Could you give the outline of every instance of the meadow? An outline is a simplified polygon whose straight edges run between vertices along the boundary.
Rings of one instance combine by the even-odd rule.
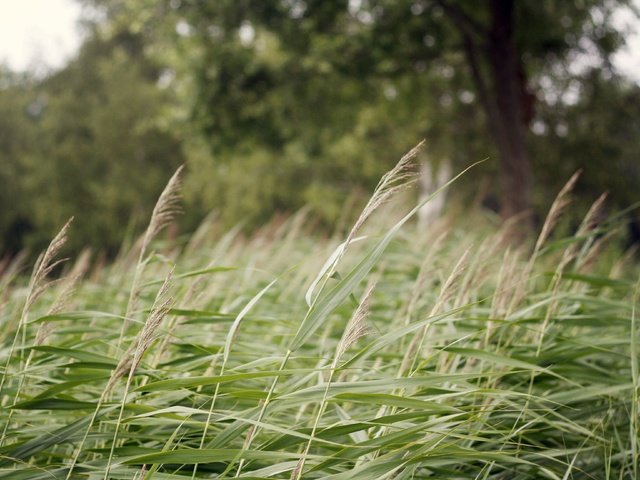
[[[383,178],[355,225],[343,235],[321,236],[313,232],[307,211],[275,221],[249,237],[237,229],[224,233],[212,216],[189,238],[166,241],[161,233],[177,213],[180,171],[173,177],[159,200],[144,237],[125,245],[113,263],[95,262],[88,252],[59,264],[60,251],[74,224],[66,225],[39,259],[30,277],[20,257],[4,264],[0,284],[1,351],[0,479],[188,479],[192,478],[297,479],[639,479],[639,394],[637,297],[639,273],[633,250],[622,249],[622,217],[603,218],[603,198],[597,200],[577,228],[568,228],[562,219],[575,178],[559,193],[536,240],[514,244],[514,224],[501,225],[487,211],[454,209],[428,228],[418,227],[406,202],[393,201],[415,178],[410,154]]]

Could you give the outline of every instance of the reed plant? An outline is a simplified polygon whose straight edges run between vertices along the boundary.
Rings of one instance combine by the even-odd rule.
[[[304,226],[311,222],[307,211],[270,225],[251,236],[221,232],[212,216],[193,237],[168,246],[158,235],[176,211],[180,172],[172,178],[148,231],[131,254],[123,254],[113,263],[90,269],[86,256],[67,268],[67,281],[47,281],[61,242],[74,228],[65,226],[28,280],[9,267],[0,282],[2,431],[0,479],[153,479],[226,478],[265,479],[637,479],[640,459],[638,269],[633,255],[622,250],[620,217],[604,218],[599,199],[573,236],[554,234],[577,178],[572,178],[555,202],[536,242],[513,245],[509,229],[480,210],[445,216],[425,230],[413,223],[415,211],[392,199],[414,183],[413,150],[385,177],[353,227],[345,236],[319,237]]]

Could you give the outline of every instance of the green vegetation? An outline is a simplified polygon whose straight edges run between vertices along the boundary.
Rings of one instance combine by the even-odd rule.
[[[53,284],[48,279],[66,235],[72,236],[75,225],[65,227],[39,261],[27,285],[14,262],[2,275],[2,349],[0,479],[242,478],[369,479],[636,479],[640,457],[638,342],[640,331],[636,317],[638,268],[629,255],[617,250],[618,222],[602,220],[600,199],[588,213],[574,236],[556,239],[552,234],[569,198],[575,177],[556,199],[534,247],[510,247],[511,226],[496,227],[494,219],[480,211],[448,216],[425,232],[417,230],[402,202],[389,202],[390,197],[413,180],[410,158],[406,158],[382,180],[347,239],[315,237],[308,232],[305,212],[269,225],[247,238],[235,230],[225,233],[211,220],[178,245],[161,242],[158,233],[172,221],[179,181],[174,177],[159,200],[144,239],[110,265],[91,267],[84,254]]]
[[[69,216],[77,219],[67,249],[78,254],[85,244],[116,257],[123,237],[143,227],[163,186],[165,172],[186,164],[184,186],[185,212],[179,232],[191,232],[212,211],[228,229],[240,222],[247,233],[269,222],[275,215],[309,208],[322,227],[331,232],[347,201],[359,208],[380,177],[407,150],[422,138],[427,140],[423,161],[436,165],[448,160],[457,171],[478,160],[489,158],[474,174],[457,182],[454,194],[457,198],[478,199],[506,216],[532,205],[537,220],[543,218],[554,195],[573,171],[585,170],[576,190],[576,212],[587,209],[595,194],[609,190],[612,209],[624,209],[637,200],[640,117],[640,85],[616,72],[611,60],[624,46],[625,33],[614,18],[631,0],[496,0],[480,2],[472,0],[215,0],[77,0],[84,6],[84,41],[78,55],[65,67],[46,76],[18,75],[0,67],[0,258],[27,249],[34,255],[43,249]],[[499,47],[512,45],[510,61]]]

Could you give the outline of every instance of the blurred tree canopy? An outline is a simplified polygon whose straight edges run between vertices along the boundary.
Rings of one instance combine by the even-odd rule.
[[[616,11],[629,5],[629,1],[593,0],[489,0],[482,2],[467,0],[147,0],[81,0],[87,11],[87,38],[80,54],[69,66],[45,79],[16,78],[6,71],[0,78],[0,156],[0,179],[10,187],[0,193],[2,205],[17,205],[0,213],[0,232],[5,250],[38,243],[72,213],[78,217],[77,241],[114,249],[130,219],[146,215],[173,166],[187,161],[186,209],[192,222],[214,208],[228,224],[259,225],[278,211],[292,211],[307,204],[327,224],[336,219],[349,196],[371,189],[383,172],[422,137],[428,139],[427,156],[435,163],[447,158],[457,169],[488,156],[492,160],[482,169],[489,187],[488,198],[507,217],[527,209],[542,210],[571,173],[581,166],[585,170],[581,191],[588,201],[607,189],[616,208],[636,202],[639,86],[616,74],[609,59],[625,42],[612,19]],[[478,174],[459,183],[459,190],[470,192],[478,186]]]
[[[165,94],[156,87],[157,72],[142,56],[142,46],[135,36],[122,32],[105,42],[96,36],[87,40],[77,58],[66,68],[42,80],[24,78],[17,82],[5,73],[5,87],[0,90],[0,148],[3,188],[1,194],[0,240],[3,250],[14,252],[21,248],[40,249],[72,215],[76,220],[71,240],[75,249],[88,245],[115,252],[123,240],[129,222],[138,219],[144,221],[172,170],[182,162],[181,146],[175,137],[158,127],[157,118],[166,104]]]

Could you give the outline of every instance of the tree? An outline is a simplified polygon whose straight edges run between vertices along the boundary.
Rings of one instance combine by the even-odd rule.
[[[483,151],[495,151],[499,162],[493,166],[501,180],[500,209],[505,218],[532,209],[532,167],[529,152],[531,143],[537,141],[528,134],[532,120],[549,106],[543,90],[555,90],[560,97],[566,78],[581,81],[580,75],[568,74],[580,55],[598,56],[602,68],[611,70],[608,58],[624,41],[611,20],[612,14],[629,1],[581,0],[570,1],[504,0],[385,0],[335,1],[307,0],[221,1],[213,2],[156,0],[143,3],[127,0],[94,3],[106,9],[112,25],[142,32],[156,57],[176,72],[177,88],[191,107],[189,124],[197,126],[212,156],[227,169],[245,161],[237,157],[247,153],[261,165],[275,164],[280,171],[304,170],[310,178],[329,174],[316,163],[323,158],[334,170],[336,177],[344,178],[343,166],[331,163],[331,152],[336,146],[354,140],[366,114],[375,111],[381,127],[406,116],[406,107],[422,123],[418,128],[410,127],[410,131],[430,134],[436,149],[453,151],[460,131],[470,131],[468,144],[482,144],[481,123],[490,134]],[[285,196],[289,199],[307,199],[317,181],[305,181],[303,192]],[[273,202],[255,201],[273,208],[287,202],[276,200],[277,192],[262,192]],[[389,97],[405,96],[394,102],[395,110],[386,107]],[[455,127],[438,127],[437,122],[451,122]],[[476,105],[474,115],[469,115],[469,105]]]
[[[22,188],[29,159],[33,154],[32,147],[37,140],[36,130],[34,126],[34,115],[40,111],[44,99],[32,94],[32,79],[16,75],[7,70],[0,70],[0,186],[0,255],[17,253],[22,247],[25,238],[33,228],[29,213],[31,209],[31,198]]]
[[[23,248],[39,251],[71,216],[76,217],[69,245],[76,250],[89,246],[114,254],[120,246],[129,226],[146,220],[172,171],[183,162],[180,142],[157,123],[161,110],[166,106],[165,93],[157,87],[158,72],[142,56],[142,45],[136,36],[123,33],[105,40],[96,35],[89,35],[76,59],[64,68],[44,78],[12,81],[0,93],[0,180],[4,180],[0,195],[0,252],[14,252]]]
[[[533,95],[529,92],[522,58],[517,46],[515,33],[516,27],[515,0],[491,0],[488,5],[490,19],[488,28],[478,23],[455,5],[442,1],[438,2],[459,31],[463,39],[464,51],[473,82],[486,116],[490,134],[498,148],[501,162],[502,196],[502,213],[505,218],[531,210],[531,166],[525,142],[526,128],[531,120],[531,105]],[[489,81],[484,77],[480,64],[483,56],[490,72]]]

